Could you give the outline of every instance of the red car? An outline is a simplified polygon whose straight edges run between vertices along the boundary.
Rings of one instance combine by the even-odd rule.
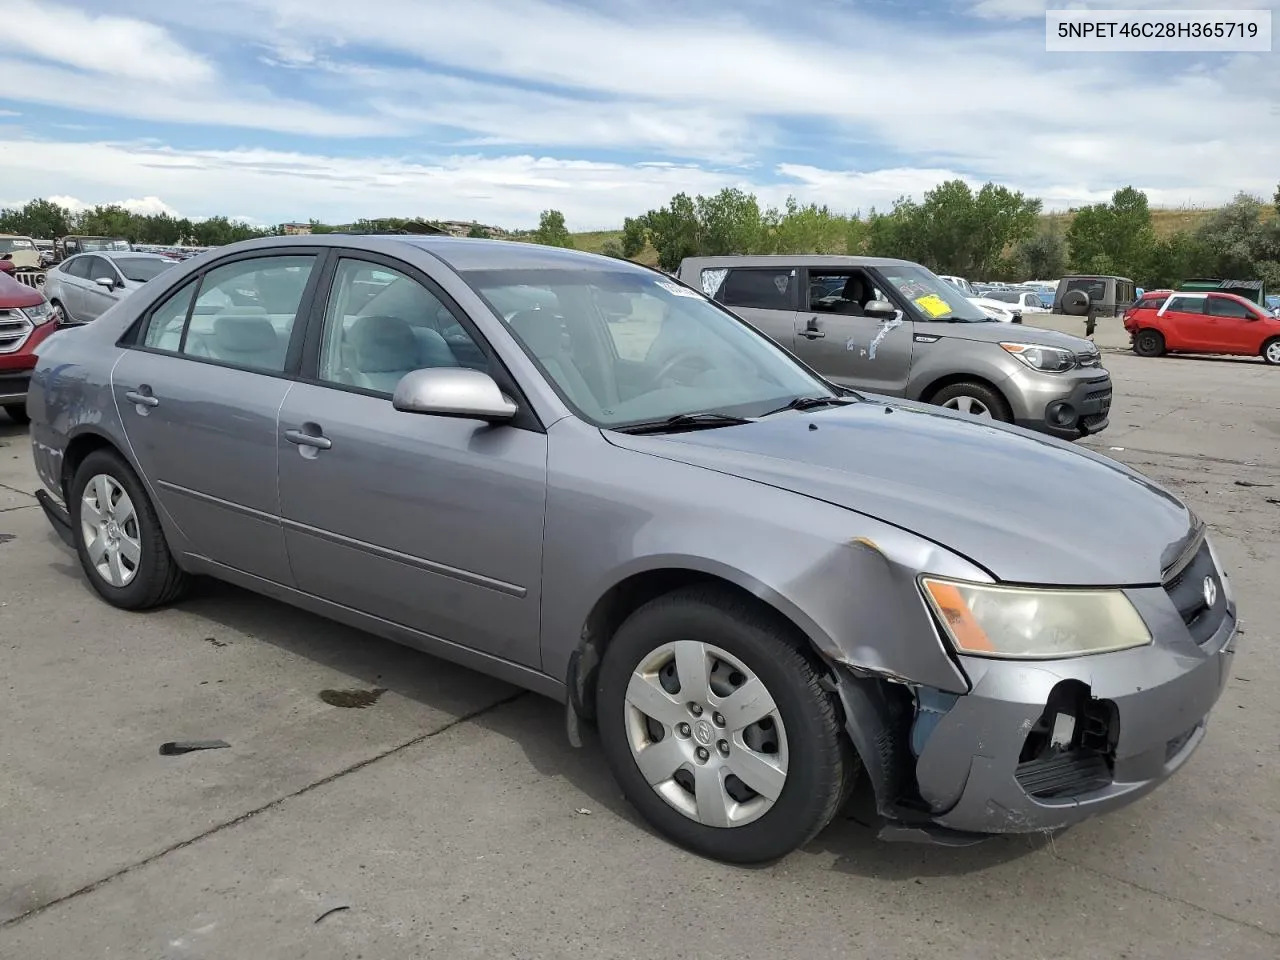
[[[14,279],[6,272],[0,271],[0,406],[12,421],[25,424],[29,419],[26,412],[26,396],[31,373],[37,362],[35,348],[57,329],[54,315],[43,293]]]
[[[1280,319],[1240,296],[1224,293],[1163,291],[1147,292],[1124,313],[1124,328],[1129,332],[1133,351],[1140,356],[1155,357],[1168,352],[1262,356],[1267,363],[1280,366]]]

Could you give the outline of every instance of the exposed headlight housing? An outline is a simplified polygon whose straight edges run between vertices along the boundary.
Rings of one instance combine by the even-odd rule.
[[[1047,372],[1064,372],[1073,369],[1077,363],[1073,352],[1058,347],[1012,342],[1002,342],[999,346],[1028,366],[1034,369]]]
[[[925,577],[920,582],[927,602],[938,617],[957,652],[978,657],[1033,660],[1058,659],[1103,653],[1143,646],[1153,641],[1149,629],[1121,590],[1087,590],[1011,587]]]
[[[18,308],[21,313],[35,326],[39,326],[52,321],[54,316],[50,303],[46,300],[38,305],[30,307]]]

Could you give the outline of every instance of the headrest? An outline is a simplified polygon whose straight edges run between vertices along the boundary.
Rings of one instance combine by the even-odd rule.
[[[535,357],[544,358],[560,356],[566,352],[564,333],[560,318],[553,312],[545,310],[524,310],[516,313],[509,319],[509,324],[518,337],[523,340]]]
[[[845,300],[861,302],[864,298],[866,294],[866,289],[863,281],[861,277],[857,275],[853,275],[848,278],[843,289],[842,296]]]
[[[239,353],[258,353],[273,350],[279,345],[276,331],[269,320],[260,316],[222,315],[214,320],[213,334],[218,350]]]
[[[370,373],[395,372],[416,369],[418,365],[418,340],[409,324],[399,317],[384,315],[374,315],[361,318],[351,332],[351,341],[356,353],[356,365],[361,372]]]

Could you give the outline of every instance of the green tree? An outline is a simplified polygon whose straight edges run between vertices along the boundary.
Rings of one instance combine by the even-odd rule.
[[[51,201],[43,199],[34,199],[19,208],[7,208],[0,211],[0,232],[11,233],[42,239],[55,239],[73,232],[73,216],[69,210]]]
[[[550,246],[572,248],[574,244],[571,236],[566,226],[563,214],[559,210],[550,209],[542,212],[539,219],[539,225],[530,238],[532,242]]]
[[[618,240],[613,239],[609,239],[602,244],[600,252],[602,255],[618,259],[626,259],[622,245]]]
[[[477,223],[473,223],[467,233],[467,238],[482,239],[489,239],[489,231],[484,227]]]
[[[119,205],[97,205],[81,214],[76,225],[76,232],[84,235],[118,237],[123,237],[132,241],[137,239],[139,232],[138,217]]]
[[[755,196],[736,188],[725,188],[712,197],[698,196],[695,201],[695,208],[700,230],[700,254],[707,255],[748,254],[760,252],[764,240],[760,207]]]
[[[1067,251],[1063,237],[1055,232],[1043,232],[1017,243],[1014,249],[1014,259],[1021,273],[1026,275],[1021,279],[1046,279],[1060,277],[1066,270]]]
[[[1202,223],[1195,233],[1201,275],[1230,279],[1254,279],[1272,274],[1280,262],[1280,220],[1263,221],[1264,205],[1260,199],[1240,192],[1230,203],[1216,211]]]
[[[643,217],[633,218],[629,217],[624,219],[621,246],[624,256],[629,259],[636,257],[643,251],[648,242],[648,234]]]
[[[1110,202],[1089,205],[1075,212],[1066,237],[1069,250],[1069,266],[1081,273],[1114,274],[1137,278],[1149,262],[1155,239],[1146,194],[1132,187],[1125,187],[1114,192]]]
[[[764,217],[772,235],[769,252],[785,253],[844,254],[849,248],[849,218],[833,213],[827,206],[814,204],[801,205],[794,197],[788,197],[783,211],[770,210]]]
[[[649,211],[643,219],[651,243],[657,252],[659,268],[674,273],[682,259],[701,254],[701,228],[694,199],[682,192],[673,197],[667,207]]]

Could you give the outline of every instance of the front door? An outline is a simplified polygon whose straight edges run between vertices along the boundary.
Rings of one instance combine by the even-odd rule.
[[[118,301],[123,284],[123,279],[108,258],[90,255],[87,280],[83,284],[83,307],[78,315],[79,319],[86,322],[94,320]],[[102,280],[110,280],[113,286],[109,289],[98,282]]]
[[[863,306],[872,299],[887,298],[867,272],[856,268],[830,269],[810,268],[807,272],[808,307],[796,315],[794,330],[796,354],[827,379],[848,386],[882,394],[901,396],[905,391],[910,371],[913,344],[913,327],[910,318],[879,318],[862,315]]]
[[[763,267],[741,267],[703,270],[702,284],[707,294],[790,351],[795,348],[794,327],[797,311],[802,301],[799,289],[800,269],[783,265]]]
[[[459,310],[427,277],[402,264],[351,257],[339,259],[327,303],[312,322],[303,381],[292,387],[281,410],[277,442],[281,512],[290,561],[299,589],[411,629],[528,666],[538,667],[543,515],[545,510],[547,441],[545,433],[513,425],[491,426],[479,421],[398,412],[390,401],[398,380],[412,370],[435,366],[473,366],[483,342]]]
[[[1216,349],[1224,353],[1250,355],[1257,355],[1261,345],[1258,341],[1259,330],[1255,316],[1245,304],[1228,296],[1209,295],[1207,302],[1206,318],[1209,328],[1209,337],[1216,345]]]
[[[296,316],[307,294],[316,259],[315,255],[244,258],[219,266],[189,281],[145,315],[134,348],[127,350],[112,372],[112,390],[131,450],[151,484],[155,499],[184,534],[191,551],[223,565],[285,585],[291,582],[280,522],[277,486],[277,414],[293,383],[283,375]],[[225,299],[226,291],[247,286],[274,293],[277,300],[201,313],[194,309]]]

